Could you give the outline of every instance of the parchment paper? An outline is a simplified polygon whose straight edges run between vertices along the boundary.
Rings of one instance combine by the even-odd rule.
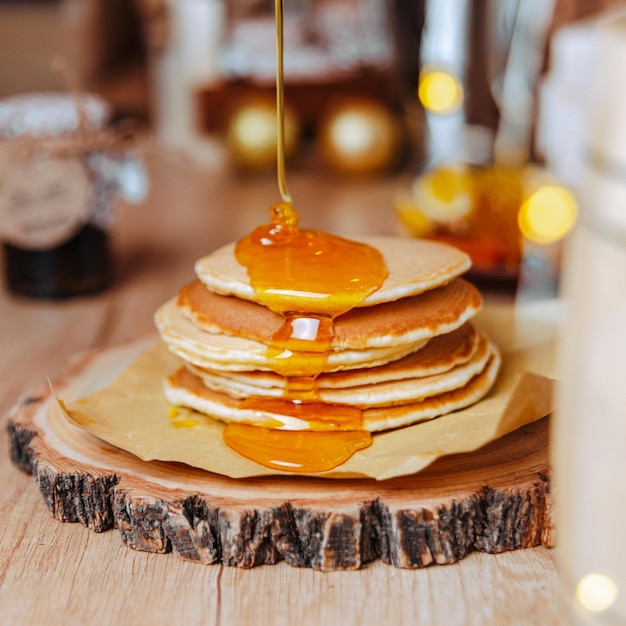
[[[484,399],[469,408],[408,427],[374,435],[372,446],[356,454],[335,470],[315,475],[330,478],[371,477],[379,480],[418,472],[443,455],[472,451],[526,424],[540,419],[553,411],[553,382],[556,377],[555,335],[561,307],[552,303],[517,311],[511,306],[488,306],[476,317],[476,324],[485,330],[500,348],[503,359],[502,367],[494,388]],[[99,438],[145,460],[176,461],[234,478],[278,474],[240,456],[224,444],[221,435],[224,424],[191,410],[176,408],[173,412],[162,392],[162,379],[181,363],[158,339],[146,349],[142,346],[140,355],[127,367],[128,353],[119,357],[125,368],[119,376],[104,388],[79,399],[61,398],[68,417],[72,422]]]

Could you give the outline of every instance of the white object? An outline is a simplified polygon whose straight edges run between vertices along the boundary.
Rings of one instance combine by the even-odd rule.
[[[594,96],[581,120],[588,128],[586,157],[581,166],[582,182],[579,187],[582,210],[579,224],[565,258],[564,273],[565,282],[564,293],[569,311],[562,338],[562,383],[557,404],[559,408],[554,421],[553,442],[558,563],[564,592],[565,622],[569,625],[626,623],[626,455],[626,399],[624,392],[626,372],[626,89],[623,84],[623,73],[626,66],[626,18],[625,14],[598,25],[597,56],[592,56],[588,90]]]
[[[186,150],[206,162],[221,160],[221,155],[217,155],[213,144],[203,137],[199,127],[197,94],[200,86],[212,84],[218,77],[218,57],[226,16],[226,3],[222,0],[168,0],[171,33],[166,49],[151,59],[152,81],[154,91],[152,95],[156,130],[159,139],[168,145]]]
[[[420,50],[421,65],[445,68],[463,82],[468,49],[468,39],[471,11],[471,3],[467,0],[428,0],[425,9],[425,23],[422,35]],[[442,116],[426,110],[428,167],[442,162],[458,160],[459,154],[463,149],[463,131],[465,124],[465,109],[461,107],[455,111]]]
[[[550,46],[550,69],[539,88],[536,139],[537,150],[544,156],[548,168],[565,184],[578,191],[586,165],[586,154],[589,125],[587,119],[589,107],[593,105],[595,90],[593,85],[605,85],[604,89],[615,90],[623,80],[624,65],[619,66],[617,59],[612,64],[600,63],[597,58],[601,32],[605,26],[625,14],[624,9],[620,9],[561,27],[552,38]],[[610,64],[609,72],[617,72],[612,80],[598,79],[598,73],[607,70]]]

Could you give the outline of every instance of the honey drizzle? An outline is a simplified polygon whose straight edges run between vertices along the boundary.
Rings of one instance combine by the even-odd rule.
[[[276,78],[277,126],[278,135],[277,140],[277,173],[279,190],[282,198],[285,203],[291,203],[292,201],[286,185],[285,164],[285,126],[284,103],[284,86],[283,63],[284,54],[283,49],[284,40],[283,31],[283,0],[275,0],[276,40]]]
[[[272,429],[257,425],[229,423],[223,431],[223,442],[240,454],[271,469],[295,472],[319,472],[331,470],[345,461],[356,451],[371,445],[371,434],[363,429],[362,410],[351,406],[325,404],[317,399],[316,377],[325,369],[334,334],[333,320],[339,315],[348,311],[381,286],[388,273],[380,252],[372,247],[316,231],[299,229],[299,220],[286,187],[284,145],[283,13],[283,0],[275,0],[277,52],[277,68],[278,184],[283,202],[270,207],[271,222],[256,229],[236,244],[235,257],[247,270],[250,282],[262,304],[283,316],[283,324],[273,338],[267,354],[273,370],[286,377],[285,397],[278,399],[253,397],[243,400],[240,406],[272,418]],[[304,430],[293,430],[295,423]]]
[[[271,310],[283,316],[283,323],[270,342],[268,354],[273,370],[285,376],[315,376],[324,369],[334,336],[333,319],[360,304],[362,300],[379,288],[388,273],[380,252],[370,246],[313,230],[299,229],[297,213],[291,205],[282,203],[270,207],[271,223],[258,227],[235,245],[235,257],[247,270],[250,281],[260,302]]]
[[[303,473],[328,471],[343,463],[356,451],[371,445],[371,435],[364,431],[351,431],[330,433],[274,430],[241,424],[229,424],[225,430],[223,437],[226,444],[240,454],[275,470]]]
[[[240,408],[259,413],[259,425],[228,424],[224,431],[224,442],[240,454],[269,468],[292,472],[325,472],[342,463],[358,450],[371,444],[371,435],[363,428],[362,411],[359,407],[327,404],[318,400],[316,378],[325,369],[334,334],[333,322],[335,317],[351,309],[381,285],[388,273],[380,252],[368,246],[323,233],[298,228],[298,217],[291,205],[281,204],[271,207],[272,223],[256,229],[235,245],[235,257],[245,267],[258,298],[267,307],[283,316],[283,323],[266,350],[273,370],[285,376],[286,388],[283,398],[250,397],[241,401]],[[272,428],[261,427],[262,421],[271,418]]]

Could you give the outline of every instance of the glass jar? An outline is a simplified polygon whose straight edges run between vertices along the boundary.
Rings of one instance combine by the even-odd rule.
[[[562,378],[552,436],[557,561],[561,583],[564,624],[580,625],[625,624],[626,618],[626,400],[624,393],[626,378],[626,168],[626,90],[621,79],[626,62],[626,14],[601,25],[598,35],[598,53],[594,63],[593,101],[589,107],[589,130],[583,180],[579,187],[581,215],[564,263],[564,294],[567,305],[567,316],[562,339]]]
[[[42,93],[14,96],[0,101],[0,239],[3,245],[5,278],[8,288],[16,294],[39,298],[64,298],[100,292],[108,287],[112,280],[112,259],[108,231],[113,218],[113,209],[119,194],[124,195],[126,168],[138,164],[122,151],[113,148],[112,136],[103,135],[110,119],[110,106],[96,95],[84,94]],[[145,177],[140,170],[140,176],[145,188]]]

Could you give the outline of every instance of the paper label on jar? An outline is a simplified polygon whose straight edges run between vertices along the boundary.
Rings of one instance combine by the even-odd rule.
[[[48,249],[60,245],[72,237],[88,219],[90,184],[87,172],[80,160],[75,158],[55,158],[39,157],[35,158],[0,159],[0,239],[23,249]]]

